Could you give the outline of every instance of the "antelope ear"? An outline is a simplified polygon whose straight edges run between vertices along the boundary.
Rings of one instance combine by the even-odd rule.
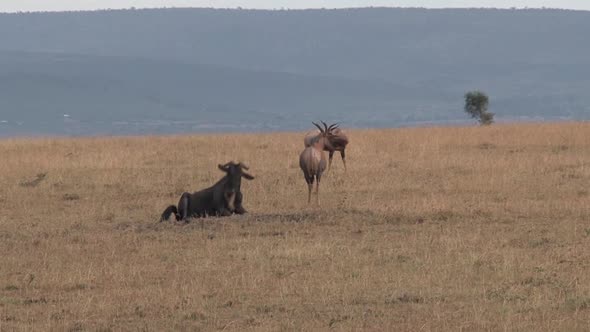
[[[219,164],[218,167],[221,171],[228,172],[227,165],[223,165]]]
[[[243,177],[248,180],[253,180],[255,177],[247,173],[243,172],[242,173],[242,177]]]

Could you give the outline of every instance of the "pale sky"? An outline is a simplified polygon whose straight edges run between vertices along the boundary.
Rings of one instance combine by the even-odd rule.
[[[590,10],[590,0],[520,0],[516,1],[496,0],[418,0],[414,1],[404,0],[280,0],[0,0],[0,12],[37,11],[89,10],[110,8],[114,9],[135,7],[140,8],[181,7],[254,8],[270,9],[283,8],[299,9],[304,8],[332,8],[377,6],[396,7],[425,7],[430,8],[469,7],[522,8],[526,7],[533,8],[545,7],[550,8],[559,8],[585,10]]]

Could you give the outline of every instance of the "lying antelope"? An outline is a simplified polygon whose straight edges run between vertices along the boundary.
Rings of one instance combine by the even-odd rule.
[[[242,205],[243,196],[241,192],[241,177],[251,181],[254,177],[243,171],[249,168],[243,164],[230,162],[224,165],[218,165],[219,169],[227,174],[215,184],[208,188],[191,194],[187,192],[183,193],[179,201],[178,206],[170,205],[162,214],[160,221],[168,220],[173,213],[177,221],[184,220],[191,217],[222,216],[228,216],[234,213],[239,214],[243,214],[247,212]]]
[[[317,124],[313,123],[320,130],[320,134],[311,139],[310,144],[301,153],[299,158],[300,168],[302,169],[306,182],[308,185],[308,205],[311,201],[311,195],[314,179],[316,183],[317,204],[319,205],[319,188],[321,177],[326,168],[326,157],[324,152],[327,139],[329,133],[323,129]]]
[[[345,150],[349,140],[347,136],[338,126],[338,124],[334,124],[327,126],[326,122],[321,121],[324,126],[323,132],[327,133],[327,139],[324,145],[324,150],[329,152],[328,170],[332,169],[331,168],[332,161],[335,151],[340,151],[341,157],[344,165],[345,171],[346,169]],[[321,135],[322,129],[316,124],[315,124],[320,130],[319,135],[317,132],[313,133],[309,133],[305,136],[304,143],[305,147],[310,146],[312,141]]]

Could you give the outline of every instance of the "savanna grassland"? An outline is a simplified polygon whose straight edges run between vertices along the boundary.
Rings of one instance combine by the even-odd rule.
[[[321,208],[307,205],[307,188],[298,164],[304,133],[69,139],[0,139],[0,330],[52,330],[89,331],[150,330],[326,330],[439,331],[443,330],[590,331],[590,123],[556,124],[496,125],[490,127],[430,128],[349,131],[348,172],[344,173],[339,155],[321,185]],[[246,162],[257,179],[241,182],[249,215],[194,220],[186,225],[157,222],[165,206],[176,203],[181,193],[207,187],[223,175],[216,166],[231,160]]]

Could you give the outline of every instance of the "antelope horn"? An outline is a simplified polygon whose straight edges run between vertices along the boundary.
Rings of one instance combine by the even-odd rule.
[[[328,127],[328,130],[332,130],[338,128],[338,123],[335,123],[331,125]]]
[[[326,132],[330,131],[329,130],[327,124],[323,121],[320,122],[324,125],[325,131]]]
[[[317,123],[313,122],[312,123],[321,131],[319,132],[324,133],[324,131],[321,127],[321,125],[320,127]]]

